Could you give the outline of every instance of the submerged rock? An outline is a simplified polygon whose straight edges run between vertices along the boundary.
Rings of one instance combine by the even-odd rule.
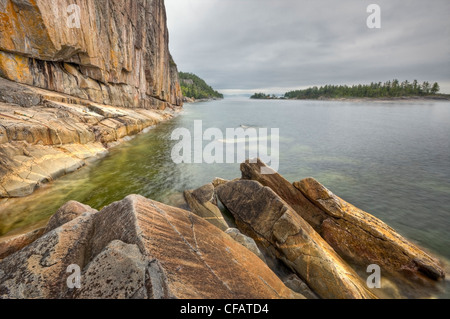
[[[336,253],[320,236],[317,232],[273,191],[257,182],[244,180],[228,183],[217,188],[217,192],[220,200],[230,211],[235,217],[237,223],[243,231],[252,237],[257,242],[264,246],[270,246],[274,251],[274,255],[284,261],[290,268],[295,270],[318,295],[323,298],[339,299],[358,298],[375,298],[358,276]]]
[[[87,212],[73,220],[51,231],[22,250],[0,261],[0,298],[193,298],[197,299],[212,298],[259,299],[282,298],[305,298],[287,288],[280,280],[258,257],[236,242],[226,234],[194,214],[138,196],[132,195],[97,212]],[[81,274],[81,289],[68,289],[67,280],[71,274],[66,269],[72,265],[79,265]]]

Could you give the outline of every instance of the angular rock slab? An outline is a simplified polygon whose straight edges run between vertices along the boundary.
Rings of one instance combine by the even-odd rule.
[[[270,244],[279,252],[279,256],[289,267],[297,272],[313,291],[323,298],[330,299],[361,299],[376,298],[367,288],[358,276],[320,236],[317,232],[272,190],[255,181],[248,181],[230,182],[217,188],[217,193],[221,202],[226,206],[235,217],[238,223],[258,242],[264,241]]]
[[[192,210],[197,216],[201,217],[220,229],[226,231],[229,227],[217,205],[215,191],[213,184],[208,184],[193,191],[185,191],[184,196],[189,206]]]
[[[132,195],[119,202],[114,203],[97,213],[86,213],[66,224],[50,232],[19,252],[0,261],[0,298],[185,298],[234,298],[239,299],[304,298],[286,287],[260,259],[226,234],[194,214],[158,203],[137,195]],[[67,267],[74,264],[79,266],[82,271],[81,290],[68,289],[66,282],[68,278]],[[128,285],[126,278],[130,279],[135,285]],[[86,285],[83,289],[83,281]]]
[[[307,178],[293,185],[330,217],[323,222],[322,235],[328,243],[343,256],[364,265],[376,264],[392,273],[401,273],[410,276],[426,276],[432,279],[437,280],[445,278],[445,273],[439,262],[421,249],[407,240],[386,224],[377,218],[361,210],[338,197],[313,178]]]
[[[274,171],[273,174],[262,174],[261,171],[268,168],[267,165],[258,159],[256,163],[252,163],[247,161],[241,165],[242,179],[245,180],[253,180],[258,182],[265,186],[270,188],[277,194],[307,222],[318,232],[321,233],[321,228],[323,221],[328,217],[324,212],[309,201],[304,195],[282,176]]]

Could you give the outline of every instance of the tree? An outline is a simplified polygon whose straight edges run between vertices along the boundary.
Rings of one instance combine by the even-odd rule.
[[[431,89],[431,93],[433,94],[437,94],[440,90],[440,87],[438,83],[436,82],[435,82],[432,87]]]
[[[424,92],[424,93],[428,95],[430,92],[431,88],[429,82],[425,81],[427,82],[423,82],[422,88]]]

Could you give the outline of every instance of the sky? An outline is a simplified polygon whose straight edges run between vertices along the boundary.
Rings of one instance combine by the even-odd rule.
[[[259,92],[281,94],[291,90],[329,84],[365,84],[373,82],[383,82],[394,79],[439,82],[441,86],[441,93],[450,93],[450,0],[338,0],[165,0],[170,36],[170,50],[180,71],[195,73],[216,89],[225,94],[248,94]],[[370,29],[367,25],[368,14],[367,7],[371,4],[378,4],[381,9],[381,29]]]

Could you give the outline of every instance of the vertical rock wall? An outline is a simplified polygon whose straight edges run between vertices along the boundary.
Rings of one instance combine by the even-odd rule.
[[[182,96],[178,80],[178,71],[168,49],[169,37],[166,22],[166,14],[163,0],[0,0],[0,76],[13,81],[67,94],[98,103],[121,107],[154,109],[182,105]]]

